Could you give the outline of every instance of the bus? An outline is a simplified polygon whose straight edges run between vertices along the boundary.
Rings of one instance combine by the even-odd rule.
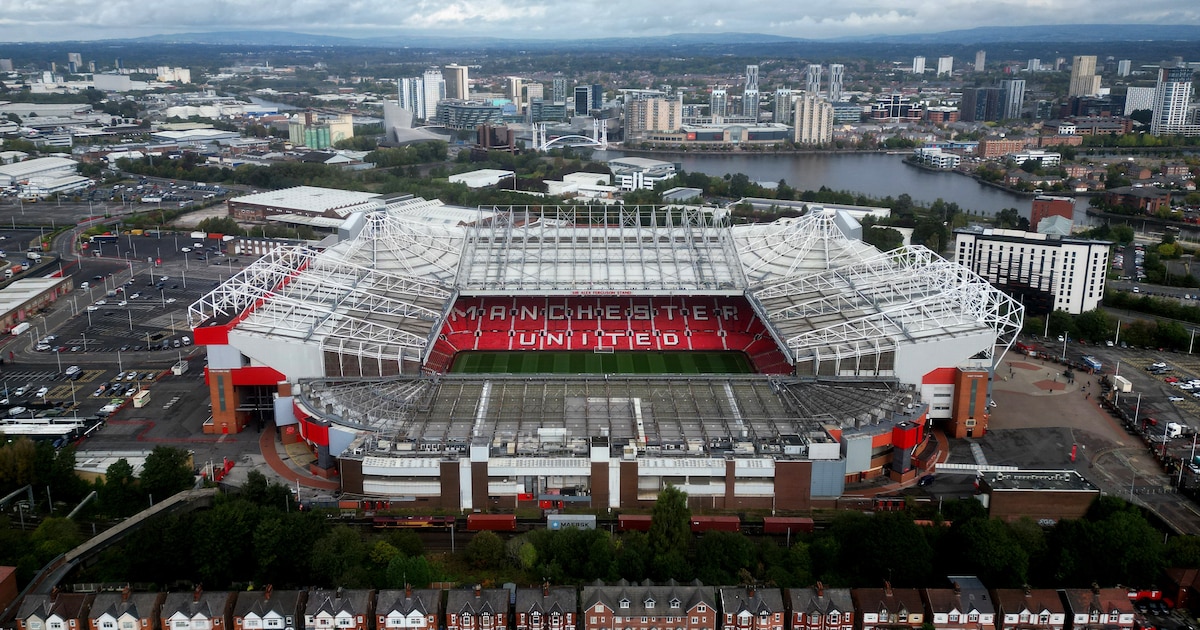
[[[150,391],[147,389],[142,389],[133,396],[133,404],[135,408],[141,408],[146,406],[150,401]]]
[[[90,243],[116,243],[118,239],[118,235],[110,234],[103,234],[101,235],[94,235],[90,237]]]

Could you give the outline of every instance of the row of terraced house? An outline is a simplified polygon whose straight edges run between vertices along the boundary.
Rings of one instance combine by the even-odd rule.
[[[336,589],[205,592],[139,593],[130,592],[60,593],[27,596],[18,611],[18,630],[682,630],[918,630],[927,624],[938,630],[1134,630],[1136,612],[1124,588],[1058,589],[987,589],[975,576],[950,577],[945,588],[895,588],[885,583],[882,588],[769,588],[637,583],[575,587],[506,588],[369,590]]]

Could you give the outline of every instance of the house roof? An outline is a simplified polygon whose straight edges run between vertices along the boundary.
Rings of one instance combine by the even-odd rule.
[[[860,613],[864,612],[887,611],[924,613],[924,607],[920,593],[916,588],[896,588],[888,587],[886,588],[868,588],[854,589],[852,593],[856,610]]]
[[[1053,589],[998,589],[994,591],[996,598],[996,602],[1002,614],[1018,614],[1023,611],[1027,611],[1032,614],[1039,614],[1044,611],[1052,614],[1067,612],[1058,591]]]
[[[353,615],[364,615],[368,613],[370,591],[363,590],[339,589],[335,590],[316,589],[309,592],[305,611],[306,615],[317,615],[324,612],[334,616],[343,612]]]
[[[202,616],[208,618],[216,617],[224,614],[226,605],[232,594],[228,592],[209,592],[201,591],[198,598],[194,591],[169,593],[161,606],[160,618],[169,618],[180,612],[191,618]]]
[[[782,592],[780,589],[744,587],[719,588],[719,594],[723,612],[727,614],[739,615],[743,612],[748,612],[753,616],[757,616],[784,611]]]
[[[1134,611],[1133,603],[1129,600],[1127,590],[1119,588],[1095,588],[1091,589],[1067,589],[1063,590],[1070,614],[1088,614],[1095,612],[1107,614],[1114,610],[1131,615]]]
[[[127,614],[139,619],[153,619],[156,615],[161,593],[134,593],[126,597],[120,592],[103,592],[96,595],[89,612],[89,618],[97,619],[106,614],[111,615],[115,619]]]
[[[408,593],[404,590],[382,590],[378,592],[376,600],[376,614],[386,616],[394,611],[405,616],[414,611],[422,615],[436,615],[439,611],[441,591],[430,589],[413,589]]]
[[[18,611],[17,619],[27,619],[35,617],[43,619],[56,615],[64,619],[83,619],[95,595],[93,594],[58,593],[54,595],[31,595],[26,597]]]
[[[519,613],[524,612],[539,612],[543,614],[550,614],[557,611],[563,614],[570,614],[576,610],[577,602],[577,593],[573,587],[552,587],[545,591],[541,588],[525,588],[517,589],[516,594],[515,611]]]
[[[238,593],[233,615],[237,618],[243,618],[252,614],[261,618],[273,612],[283,616],[296,616],[298,612],[298,605],[300,601],[301,591],[293,590],[276,590],[269,588],[270,590],[245,592]]]
[[[853,613],[855,609],[853,600],[849,589],[837,589],[821,588],[820,590],[812,588],[804,588],[800,589],[789,589],[790,609],[795,613],[814,614],[826,615],[831,612],[848,613]]]
[[[455,589],[447,592],[446,615],[468,613],[474,615],[487,613],[492,614],[502,614],[508,611],[509,593],[506,589]]]
[[[600,603],[624,616],[656,616],[671,610],[671,602],[678,602],[680,610],[690,610],[701,604],[715,608],[715,597],[711,588],[698,585],[683,586],[675,584],[659,586],[621,583],[615,586],[593,586],[584,588],[581,600],[586,610]],[[626,608],[621,607],[622,600],[628,603]]]

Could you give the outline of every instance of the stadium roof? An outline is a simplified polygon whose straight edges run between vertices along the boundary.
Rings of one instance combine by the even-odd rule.
[[[892,382],[863,382],[847,383],[758,376],[638,376],[448,375],[433,378],[411,377],[363,380],[303,379],[296,391],[298,403],[311,410],[332,410],[325,416],[392,440],[391,450],[424,453],[463,451],[472,444],[486,443],[494,450],[512,455],[587,454],[592,438],[602,435],[617,450],[629,444],[655,454],[686,456],[719,456],[723,453],[802,455],[810,444],[830,441],[823,425],[854,427],[886,421],[910,420],[911,388]]]
[[[233,198],[230,203],[265,206],[277,210],[290,212],[324,213],[332,211],[343,218],[352,212],[378,209],[379,205],[376,201],[381,195],[370,193],[305,186],[298,186],[291,188],[254,194]]]
[[[685,207],[582,207],[557,210],[554,215],[538,215],[530,208],[481,209],[478,222],[467,226],[433,223],[422,218],[423,200],[407,200],[394,211],[372,212],[357,236],[321,252],[300,247],[280,247],[190,306],[190,325],[241,318],[237,332],[318,345],[325,350],[381,358],[423,361],[455,296],[490,295],[746,295],[793,362],[872,356],[877,363],[895,360],[892,352],[901,346],[952,337],[976,339],[970,351],[991,358],[996,348],[1006,349],[1021,326],[1022,307],[966,268],[947,261],[921,246],[885,253],[841,233],[833,212],[812,206],[804,217],[766,224],[730,225],[725,216],[708,209]]]

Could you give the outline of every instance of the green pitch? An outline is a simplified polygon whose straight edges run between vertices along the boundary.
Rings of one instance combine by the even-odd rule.
[[[606,354],[587,352],[474,351],[457,353],[450,369],[451,373],[481,374],[715,374],[742,374],[755,372],[745,354],[738,352],[618,352]]]

